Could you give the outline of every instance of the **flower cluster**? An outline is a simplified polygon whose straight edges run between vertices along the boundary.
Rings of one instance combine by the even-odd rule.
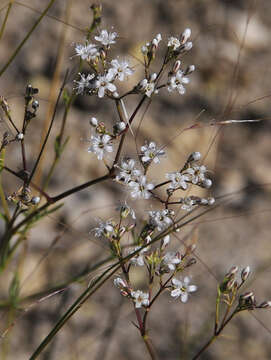
[[[131,68],[127,59],[112,59],[111,62],[107,62],[105,58],[110,46],[116,43],[117,33],[115,32],[111,33],[104,29],[101,31],[99,36],[95,36],[94,39],[102,45],[89,43],[87,40],[85,44],[76,44],[75,48],[76,56],[79,56],[83,60],[87,62],[93,72],[86,75],[79,73],[80,79],[74,81],[75,83],[74,89],[77,94],[97,94],[99,98],[103,98],[106,95],[116,97],[118,97],[117,88],[114,82],[115,80],[124,81],[127,77],[132,75],[134,71]]]
[[[172,198],[175,191],[184,191],[193,186],[199,186],[209,190],[212,184],[207,168],[199,162],[202,155],[198,152],[193,152],[179,170],[168,173],[162,175],[162,179],[156,181],[156,185],[148,180],[148,173],[152,166],[159,166],[165,154],[164,147],[158,145],[153,141],[145,141],[138,153],[137,158],[123,157],[121,153],[124,139],[129,129],[133,135],[132,122],[140,107],[146,99],[160,93],[160,89],[166,89],[169,93],[176,92],[182,95],[185,93],[185,87],[189,82],[188,76],[196,69],[193,64],[184,69],[180,56],[192,48],[191,35],[191,30],[187,29],[178,37],[171,36],[168,40],[160,70],[156,72],[151,72],[151,64],[155,60],[159,46],[162,42],[162,35],[158,34],[141,48],[144,64],[144,76],[124,94],[119,93],[121,88],[117,82],[124,82],[133,75],[134,71],[129,62],[125,57],[110,58],[110,48],[115,44],[118,37],[117,32],[110,32],[104,29],[94,39],[96,43],[88,41],[75,47],[76,55],[89,66],[91,72],[84,74],[79,72],[79,79],[75,81],[74,89],[77,94],[94,95],[101,99],[106,97],[116,105],[119,121],[112,126],[112,131],[109,131],[105,124],[92,117],[90,123],[93,130],[88,151],[95,154],[99,160],[105,160],[106,155],[112,153],[117,144],[116,155],[111,166],[106,164],[111,178],[121,185],[129,189],[131,198],[148,200],[153,197],[161,206],[148,211],[148,219],[142,222],[135,222],[136,216],[134,210],[126,203],[119,208],[119,218],[115,220],[99,221],[94,230],[95,237],[107,239],[112,254],[121,262],[123,277],[117,277],[114,281],[115,286],[120,289],[121,294],[131,300],[136,310],[141,308],[148,312],[155,298],[164,292],[169,292],[174,299],[180,298],[183,303],[187,302],[189,294],[196,291],[197,287],[190,284],[190,279],[187,275],[182,279],[177,276],[197,261],[193,256],[194,246],[188,246],[182,251],[178,249],[169,249],[171,240],[171,234],[178,230],[180,221],[177,217],[174,206],[179,210],[190,211],[197,206],[208,206],[214,204],[214,199],[210,197],[202,198],[192,195],[181,197],[176,200]],[[148,290],[138,289],[133,286],[130,276],[130,269],[135,267],[145,268],[148,275]],[[125,105],[126,98],[132,94],[141,95],[141,100],[138,106],[129,118]],[[159,286],[157,294],[153,293],[152,286],[154,280]]]

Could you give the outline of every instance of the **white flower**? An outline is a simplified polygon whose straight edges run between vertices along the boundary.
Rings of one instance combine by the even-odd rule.
[[[120,171],[119,175],[116,176],[116,180],[119,181],[124,181],[124,183],[128,184],[130,180],[134,179],[141,175],[141,171],[137,169],[134,168],[135,164],[135,160],[131,159],[127,159],[122,161],[120,166],[116,166],[120,169]]]
[[[181,44],[178,38],[174,37],[170,37],[168,40],[168,42],[167,46],[173,48],[174,51],[178,49],[179,48]]]
[[[141,290],[136,290],[138,291],[133,291],[132,290],[131,295],[135,303],[135,307],[138,308],[142,307],[143,306],[148,306],[149,304],[149,294],[147,293],[142,292]]]
[[[138,253],[133,257],[130,260],[131,264],[138,266],[144,266],[144,254],[147,250],[148,252],[149,247],[145,247]],[[141,248],[141,246],[137,246],[128,253],[130,254]]]
[[[159,157],[165,155],[165,151],[158,149],[157,150],[156,143],[154,142],[150,142],[150,143],[145,145],[141,147],[142,157],[141,159],[143,163],[152,161],[156,164],[161,162],[160,161]]]
[[[171,181],[171,183],[169,187],[171,189],[176,189],[180,187],[184,190],[185,190],[188,188],[188,184],[185,182],[190,180],[190,178],[186,175],[184,175],[179,172],[174,172],[170,173],[167,173],[165,177]]]
[[[111,33],[106,30],[102,30],[99,36],[95,36],[95,40],[102,43],[105,46],[109,46],[111,44],[117,43],[116,42],[115,40],[117,36],[118,36],[116,32]]]
[[[92,152],[95,153],[98,159],[98,160],[102,160],[104,156],[105,151],[106,152],[110,153],[113,152],[113,147],[111,143],[111,136],[110,136],[106,134],[104,135],[100,135],[96,136],[92,135],[91,138],[90,143],[91,141],[91,145],[88,149],[88,152]]]
[[[118,277],[113,280],[115,281],[113,281],[115,286],[119,288],[126,288],[127,286],[123,279],[122,279],[119,277]]]
[[[184,71],[181,70],[177,71],[176,75],[169,77],[168,83],[168,87],[167,88],[169,92],[176,90],[180,93],[179,94],[183,95],[185,92],[186,91],[183,85],[184,84],[188,84],[189,82],[189,78],[183,76],[183,72]]]
[[[114,66],[108,70],[108,73],[112,73],[113,77],[117,76],[116,77],[117,79],[121,81],[124,81],[125,77],[128,76],[132,75],[134,71],[129,67],[129,62],[125,60],[119,60],[115,59],[111,61],[111,65]]]
[[[181,260],[178,253],[170,252],[168,252],[163,256],[162,261],[162,266],[165,265],[167,266],[169,270],[174,271],[176,268],[176,264],[177,266],[180,262],[181,264]]]
[[[162,249],[166,249],[165,248],[170,242],[170,235],[167,235],[163,238],[162,243]]]
[[[127,218],[128,214],[129,215],[133,218],[132,219],[136,220],[136,215],[134,209],[131,207],[125,202],[124,204],[119,206],[117,209],[117,210],[121,212],[120,213],[122,218]]]
[[[98,57],[99,53],[97,49],[96,45],[87,43],[84,45],[80,44],[76,44],[75,48],[76,54],[76,56],[80,56],[82,60],[86,60],[88,61],[96,59]]]
[[[158,47],[159,42],[162,40],[162,37],[160,33],[158,34],[157,34],[155,38],[152,40],[152,44],[157,47]]]
[[[175,298],[181,297],[181,301],[184,303],[186,303],[187,302],[189,293],[195,292],[197,290],[197,286],[195,285],[189,285],[190,281],[190,279],[187,275],[187,277],[185,277],[183,281],[179,280],[175,278],[172,279],[172,285],[174,289],[174,290],[171,291],[171,296]]]
[[[150,222],[153,226],[157,227],[158,231],[161,231],[165,229],[171,225],[172,223],[172,219],[167,215],[169,215],[169,211],[166,209],[165,209],[161,211],[149,211],[150,221]]]
[[[130,181],[128,185],[132,188],[131,195],[131,197],[136,199],[137,198],[149,199],[151,196],[150,190],[152,190],[154,189],[154,185],[150,183],[147,183],[147,181],[146,176],[142,175],[141,174],[137,180],[138,181]]]
[[[108,73],[105,75],[100,75],[96,81],[95,85],[98,90],[98,97],[100,98],[104,97],[105,93],[106,89],[107,90],[113,93],[115,90],[116,92],[116,87],[115,85],[111,83],[113,81],[114,77],[112,73]]]
[[[181,207],[182,210],[191,211],[193,207],[194,204],[195,206],[195,202],[191,197],[187,197],[183,199],[183,203]]]
[[[139,87],[142,92],[145,93],[146,96],[151,97],[151,96],[154,92],[155,94],[158,93],[158,90],[155,90],[155,83],[154,83],[157,77],[157,74],[155,73],[153,73],[150,78],[150,80],[144,79],[140,82]]]
[[[97,118],[93,117],[91,117],[90,121],[90,125],[96,128],[98,126],[98,122]]]
[[[206,179],[205,175],[207,171],[206,167],[202,165],[203,166],[195,165],[185,171],[187,172],[186,173],[190,175],[191,179],[191,181],[193,184],[197,184],[205,181]]]
[[[86,76],[83,74],[79,73],[79,74],[81,78],[79,81],[75,80],[74,79],[74,83],[77,84],[74,86],[74,90],[76,90],[76,93],[79,94],[84,93],[85,89],[89,89],[91,86],[91,79],[92,81],[95,76],[94,74],[89,74]]]
[[[114,228],[112,222],[109,220],[105,222],[99,221],[99,226],[95,228],[94,229],[96,238],[97,237],[101,237],[103,235],[108,236],[106,235],[110,235],[109,234],[114,232]]]
[[[186,28],[182,34],[181,37],[181,43],[184,44],[185,44],[190,37],[191,35],[191,30],[190,28]]]

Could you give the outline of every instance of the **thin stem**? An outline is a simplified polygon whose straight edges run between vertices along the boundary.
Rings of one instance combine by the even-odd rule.
[[[218,292],[216,300],[216,306],[215,321],[214,333],[216,334],[217,332],[219,321],[219,312],[220,296],[221,296],[220,294],[220,290],[218,287]]]
[[[87,182],[64,192],[58,195],[59,196],[52,197],[52,203],[54,203],[67,197],[71,195],[84,189],[93,185],[109,179],[113,176],[111,175],[113,174],[109,173],[103,176]]]
[[[58,95],[51,121],[46,135],[39,154],[31,173],[29,177],[28,182],[29,183],[34,175],[46,145],[55,119],[56,113],[60,99],[61,96],[65,85],[68,74],[68,70],[67,70],[61,87]]]
[[[22,140],[21,143],[21,152],[22,156],[23,170],[25,171],[27,170],[26,157],[24,142],[24,140]]]
[[[213,335],[201,349],[192,359],[193,360],[194,360],[198,359],[207,348],[212,344],[215,339],[216,341],[217,335]]]
[[[152,360],[155,360],[156,358],[153,347],[151,343],[148,335],[145,335],[141,337],[143,338],[143,339],[147,349]]]
[[[224,323],[223,322],[216,334],[214,334],[200,350],[200,351],[191,359],[194,360],[198,359],[207,348],[211,345],[213,341],[217,339],[226,326],[232,319],[237,313],[239,311],[235,310]]]
[[[130,125],[131,125],[134,118],[144,102],[146,98],[146,95],[144,95],[141,99],[133,113],[128,121],[128,122],[125,129],[124,128],[123,133],[119,144],[115,158],[113,163],[112,168],[113,169],[115,164],[118,162],[121,152],[124,143],[125,137],[125,136],[128,130]],[[117,107],[119,114],[120,114],[118,107],[118,104]]]
[[[119,262],[114,264],[96,279],[78,298],[61,318],[55,326],[38,347],[32,355],[29,360],[33,360],[37,358],[44,349],[55,336],[57,333],[74,313],[78,311],[87,299],[100,288],[111,276],[119,270],[121,266]]]
[[[0,32],[0,41],[3,35],[4,31],[7,21],[11,8],[13,4],[13,0],[10,0],[6,13],[5,17],[2,24]]]
[[[23,46],[32,34],[43,18],[49,10],[55,1],[56,0],[51,0],[48,5],[42,13],[41,15],[35,23],[22,41],[16,49],[8,61],[3,67],[0,71],[0,76],[1,76],[16,57],[19,52]]]
[[[8,221],[10,221],[10,214],[6,199],[3,188],[2,184],[2,180],[1,171],[0,174],[0,197],[4,213]],[[5,149],[2,149],[1,153],[0,154],[0,158],[1,166],[2,168],[4,164],[5,154]]]

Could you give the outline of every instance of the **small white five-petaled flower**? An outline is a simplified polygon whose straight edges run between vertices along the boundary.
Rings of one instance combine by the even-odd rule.
[[[143,163],[145,163],[153,161],[155,164],[160,163],[160,157],[165,155],[165,151],[157,148],[156,143],[154,142],[150,142],[150,143],[145,145],[141,147],[142,156],[141,159]]]
[[[135,160],[133,159],[123,159],[120,166],[115,166],[118,167],[120,171],[116,178],[117,181],[124,181],[125,185],[126,184],[130,183],[128,182],[135,179],[136,178],[141,175],[141,171],[135,168]]]
[[[105,46],[109,46],[111,44],[115,44],[116,42],[115,40],[117,36],[117,33],[115,32],[111,33],[106,30],[102,30],[99,36],[95,36],[95,40],[102,43]]]
[[[187,181],[191,180],[190,179],[187,175],[184,175],[179,172],[174,172],[170,173],[166,173],[166,178],[171,181],[169,188],[172,189],[183,188],[181,189],[186,190],[188,187]]]
[[[179,48],[181,44],[179,39],[175,37],[171,36],[168,40],[168,42],[167,46],[172,48],[174,51],[178,49]]]
[[[170,271],[174,271],[175,270],[177,265],[181,263],[181,261],[180,257],[178,253],[170,252],[168,252],[163,256],[162,261],[162,266],[166,266]]]
[[[112,93],[116,91],[116,87],[112,82],[114,79],[114,75],[111,73],[107,73],[106,75],[102,75],[97,78],[95,85],[98,90],[98,97],[100,98],[104,97],[106,89]]]
[[[176,299],[176,298],[180,297],[182,302],[185,303],[186,303],[188,299],[189,293],[195,292],[197,290],[197,286],[195,285],[189,285],[190,281],[190,277],[186,276],[183,281],[176,279],[178,278],[173,278],[172,281],[172,287],[174,288],[171,292],[171,296]]]
[[[105,222],[99,221],[99,226],[95,228],[94,229],[96,238],[97,237],[101,237],[103,235],[109,235],[109,234],[114,232],[114,228],[113,225],[110,220],[109,220]]]
[[[88,149],[88,152],[92,152],[95,153],[98,159],[98,160],[102,160],[104,156],[105,151],[106,152],[110,153],[113,152],[113,145],[111,144],[111,140],[112,140],[110,135],[104,134],[105,135],[100,135],[96,136],[92,135],[91,138],[90,143],[91,141],[91,145]]]
[[[179,70],[180,71],[177,71],[176,75],[169,77],[168,86],[168,91],[171,92],[175,90],[177,90],[181,95],[185,94],[185,90],[186,91],[183,85],[184,84],[188,84],[189,82],[189,78],[184,76],[183,75],[183,71]]]
[[[74,82],[76,85],[74,87],[74,91],[75,89],[77,94],[81,94],[84,93],[85,89],[90,89],[91,85],[91,80],[93,80],[95,76],[94,74],[89,74],[86,76],[83,74],[79,73],[80,79],[81,80],[74,80]]]
[[[154,185],[150,183],[147,183],[147,179],[145,175],[140,175],[137,180],[138,181],[130,181],[128,185],[132,188],[131,195],[131,197],[136,199],[137,198],[149,199],[151,196],[151,195],[150,191],[154,189]]]
[[[171,225],[172,223],[172,219],[167,215],[169,215],[169,211],[166,209],[159,211],[149,211],[150,221],[151,224],[156,227],[158,231],[161,231],[165,229]]]
[[[151,97],[153,93],[157,94],[158,92],[158,90],[155,90],[155,81],[157,77],[157,74],[155,73],[153,73],[150,78],[150,80],[146,79],[146,78],[141,81],[139,85],[140,89],[147,97]]]
[[[75,46],[76,56],[82,57],[81,58],[82,60],[86,60],[88,61],[96,59],[98,57],[99,53],[95,44],[86,43],[85,45],[80,44],[76,44]]]
[[[132,290],[131,295],[135,303],[135,307],[138,308],[142,307],[143,306],[148,306],[149,304],[149,294],[147,293],[142,292],[141,290],[136,290],[138,291],[133,291]]]
[[[124,81],[126,76],[128,76],[132,75],[134,71],[129,67],[129,62],[125,60],[122,60],[114,59],[111,61],[112,69],[111,67],[108,71],[108,73],[110,73],[119,80],[122,81]]]

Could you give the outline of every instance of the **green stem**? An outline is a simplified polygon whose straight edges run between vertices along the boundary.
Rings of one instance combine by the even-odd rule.
[[[78,311],[85,301],[103,285],[111,276],[119,270],[121,266],[119,262],[114,264],[102,274],[93,282],[91,286],[86,289],[78,298],[67,311],[57,323],[55,326],[38,347],[32,355],[29,360],[33,360],[37,358],[58,332],[75,312]]]
[[[6,10],[6,14],[1,27],[0,34],[0,41],[3,35],[4,31],[7,21],[11,8],[13,4],[13,0],[10,0],[7,11]]]
[[[223,322],[216,334],[213,335],[210,339],[200,350],[192,359],[193,360],[194,360],[198,359],[207,348],[212,344],[214,340],[216,340],[221,333],[224,329],[226,326],[232,319],[237,313],[239,311],[235,310],[224,323]]]
[[[16,49],[8,61],[3,67],[0,71],[0,76],[1,76],[16,57],[19,52],[23,46],[32,34],[43,18],[47,13],[55,1],[56,0],[51,0],[48,5],[42,13],[41,15],[35,23],[22,41]]]

